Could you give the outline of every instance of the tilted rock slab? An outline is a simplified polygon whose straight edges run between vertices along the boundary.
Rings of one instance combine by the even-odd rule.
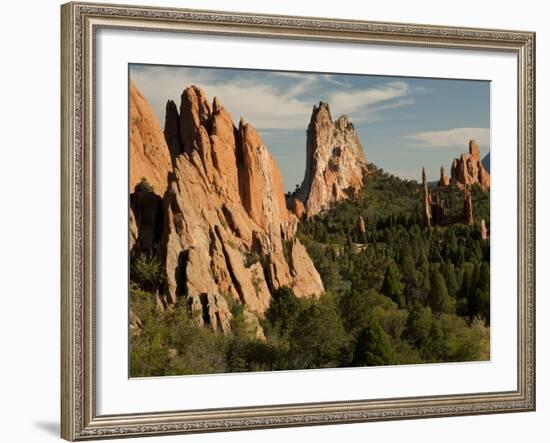
[[[134,192],[135,187],[144,178],[148,181],[157,195],[162,197],[168,185],[168,175],[172,168],[168,147],[156,116],[146,99],[131,81],[129,99],[130,109],[130,193]]]

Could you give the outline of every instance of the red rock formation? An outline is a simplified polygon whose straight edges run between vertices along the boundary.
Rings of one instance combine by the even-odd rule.
[[[467,185],[464,188],[464,209],[463,211],[464,223],[468,225],[473,225],[474,221],[473,210],[473,204],[471,194],[469,189]]]
[[[241,119],[239,126],[239,131],[241,146],[242,164],[241,162],[240,188],[243,205],[251,218],[265,230],[269,230],[272,223],[285,224],[289,218],[284,195],[284,190],[281,175],[279,170],[260,137],[251,125],[247,124]]]
[[[454,159],[451,168],[451,183],[462,189],[466,186],[477,183],[485,190],[489,189],[490,185],[490,176],[481,162],[479,148],[475,141],[471,140],[469,144],[469,154],[462,154],[458,159]]]
[[[345,115],[341,116],[333,123],[328,104],[320,102],[318,106],[314,106],[310,122],[307,131],[307,151],[305,176],[301,186],[297,193],[296,197],[304,203],[308,218],[329,207],[331,203],[348,198],[362,188],[364,175],[367,171],[367,165],[362,148],[354,128]]]
[[[139,232],[138,234],[138,229],[133,210],[130,207],[129,226],[129,247],[130,251],[132,251],[136,244],[138,240]]]
[[[311,293],[311,287],[320,288],[324,288],[319,274],[315,268],[305,248],[297,238],[293,238],[290,242],[289,261],[290,269],[293,276],[293,289],[296,294],[310,294],[318,299],[322,292]]]
[[[364,234],[366,233],[366,227],[364,219],[362,216],[359,216],[358,219],[358,223],[357,228],[359,233]]]
[[[228,333],[230,329],[230,314],[226,296],[244,305],[246,318],[257,327],[257,335],[260,339],[263,335],[257,319],[269,308],[272,290],[287,285],[300,297],[319,297],[324,291],[321,279],[306,251],[295,235],[298,219],[286,209],[283,184],[279,170],[260,137],[252,126],[241,121],[237,130],[234,126],[231,117],[215,98],[211,107],[203,91],[195,85],[183,91],[179,119],[171,117],[171,121],[179,121],[179,133],[180,153],[175,156],[173,173],[164,200],[164,218],[163,248],[167,273],[168,305],[183,297],[188,299],[199,323],[210,325],[213,329]],[[167,132],[172,137],[175,125]],[[285,248],[288,248],[288,262],[285,256]]]
[[[486,240],[488,237],[488,233],[485,221],[486,220],[482,219],[481,222],[480,232],[482,240]]]
[[[441,165],[440,172],[440,178],[438,184],[438,186],[442,187],[446,187],[449,186],[450,182],[449,178],[445,173],[444,167],[442,166]]]
[[[294,197],[290,200],[289,204],[289,208],[296,217],[300,220],[303,218],[306,213],[306,211],[305,207],[303,203],[299,198]]]
[[[165,117],[164,134],[171,156],[172,160],[182,153],[183,149],[181,145],[180,136],[180,126],[178,110],[175,101],[169,100],[166,105]]]
[[[154,112],[145,98],[131,81],[130,86],[130,184],[130,194],[134,191],[135,186],[145,178],[157,195],[162,197],[167,187],[168,181],[168,174],[172,168],[169,150],[164,136]]]
[[[431,210],[432,202],[431,197],[429,193],[426,174],[423,166],[422,171],[423,198],[422,203],[423,201],[423,223],[425,227],[431,226],[432,218],[432,214]]]

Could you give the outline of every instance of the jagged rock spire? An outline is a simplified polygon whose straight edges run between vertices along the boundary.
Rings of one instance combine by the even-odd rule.
[[[485,221],[483,218],[481,221],[480,232],[482,240],[486,240],[488,237],[488,233]]]
[[[130,193],[134,192],[135,188],[144,178],[153,189],[155,194],[162,197],[167,187],[168,181],[168,173],[173,169],[169,150],[156,115],[146,99],[133,82],[130,82],[130,184]]]
[[[488,190],[490,186],[490,175],[485,169],[481,161],[479,148],[474,139],[469,142],[469,154],[462,153],[460,157],[453,160],[451,170],[451,178],[450,182],[461,189],[472,184],[479,184],[484,190]]]
[[[471,194],[470,190],[467,185],[465,188],[464,186],[464,209],[463,211],[464,223],[470,226],[474,224],[473,207],[472,197]]]
[[[348,198],[359,190],[363,184],[363,178],[367,171],[367,165],[361,144],[353,125],[345,115],[340,116],[337,120],[333,122],[328,103],[320,102],[318,106],[314,106],[307,132],[307,147],[305,176],[301,186],[294,197],[302,202],[305,208],[307,216],[310,217],[328,208],[331,203]],[[295,208],[296,202],[289,202]]]
[[[423,224],[427,227],[431,226],[432,218],[431,206],[432,202],[431,201],[431,197],[429,193],[427,179],[425,169],[426,168],[422,167],[422,174],[423,196]]]
[[[450,182],[449,177],[445,174],[445,170],[443,166],[441,166],[440,171],[440,178],[438,184],[438,186],[442,187],[446,187],[449,186]]]

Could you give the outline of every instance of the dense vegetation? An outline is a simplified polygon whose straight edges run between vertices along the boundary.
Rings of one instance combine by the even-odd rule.
[[[305,245],[323,280],[327,292],[317,301],[296,298],[289,288],[274,290],[272,304],[261,322],[266,341],[257,340],[244,318],[242,306],[229,300],[233,316],[231,336],[226,337],[196,325],[183,301],[170,310],[161,312],[156,308],[155,293],[163,288],[164,272],[154,257],[145,254],[132,256],[131,277],[131,305],[133,313],[141,320],[142,328],[131,340],[131,376],[148,376],[379,365],[485,360],[489,358],[490,305],[489,300],[489,241],[481,239],[479,222],[483,217],[489,227],[489,195],[476,187],[472,189],[476,222],[472,227],[461,223],[463,201],[461,191],[449,188],[434,190],[446,201],[447,219],[441,226],[426,228],[421,226],[421,187],[417,182],[400,180],[371,165],[371,171],[361,192],[352,200],[338,203],[327,212],[299,224],[298,236]],[[359,216],[364,220],[364,233],[359,227]]]

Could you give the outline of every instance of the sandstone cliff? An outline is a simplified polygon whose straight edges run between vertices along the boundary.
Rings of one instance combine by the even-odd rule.
[[[335,121],[332,120],[328,104],[320,102],[318,106],[314,106],[307,132],[307,146],[306,169],[304,179],[295,197],[299,201],[303,203],[307,216],[311,217],[329,207],[331,203],[348,198],[362,188],[364,175],[367,171],[367,165],[361,145],[353,125],[344,114]],[[292,202],[292,207],[299,208],[299,204]]]
[[[484,167],[481,160],[479,148],[477,144],[473,139],[469,143],[469,154],[461,154],[460,157],[453,160],[451,168],[451,183],[462,189],[467,185],[478,184],[485,190],[490,189],[490,176]]]
[[[179,113],[174,103],[168,102],[165,133],[174,165],[164,200],[164,226],[162,244],[162,253],[167,274],[167,305],[173,304],[181,298],[187,299],[198,322],[225,333],[229,332],[231,315],[227,300],[243,304],[246,318],[257,326],[257,336],[263,336],[257,320],[269,307],[272,291],[283,286],[291,287],[298,297],[319,297],[324,291],[321,279],[304,247],[295,236],[298,219],[286,209],[282,179],[278,168],[259,135],[252,126],[241,120],[237,129],[230,115],[215,97],[211,106],[201,88],[191,86],[183,91]]]
[[[152,109],[145,98],[131,81],[129,98],[130,112],[130,193],[134,191],[136,186],[144,177],[159,197],[163,196],[168,184],[168,174],[172,168],[169,151],[158,121]]]
[[[150,252],[159,245],[163,226],[163,217],[162,200],[168,184],[168,175],[172,169],[172,164],[167,144],[155,114],[145,98],[131,81],[129,98],[130,124],[130,206],[129,223],[130,237],[129,245],[131,250]]]

